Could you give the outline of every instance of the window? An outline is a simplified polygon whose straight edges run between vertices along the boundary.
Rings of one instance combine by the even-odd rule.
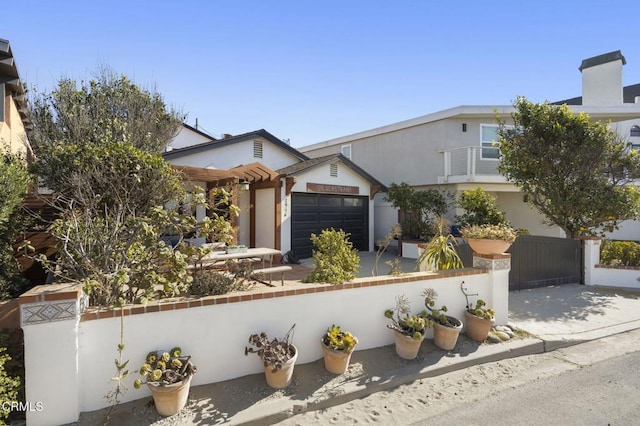
[[[253,140],[253,157],[256,158],[263,158],[263,146],[262,141],[257,140]]]
[[[347,158],[351,160],[351,145],[343,145],[341,148],[341,153]]]
[[[330,164],[330,176],[333,177],[337,177],[338,175],[338,164],[334,163],[332,164]]]
[[[633,137],[640,137],[640,126],[636,125],[635,125],[631,127],[630,132],[630,136]]]
[[[499,157],[499,149],[497,144],[498,138],[497,134],[499,127],[498,125],[487,125],[481,124],[481,159],[490,159],[497,160]]]

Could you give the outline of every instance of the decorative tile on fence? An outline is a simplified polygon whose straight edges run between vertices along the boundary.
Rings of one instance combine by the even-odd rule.
[[[53,301],[37,303],[25,304],[21,304],[21,322],[22,326],[58,321],[69,320],[73,320],[77,318],[77,300],[64,300],[60,301]]]

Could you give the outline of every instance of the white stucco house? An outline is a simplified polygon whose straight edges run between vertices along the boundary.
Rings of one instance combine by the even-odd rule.
[[[207,189],[233,182],[241,212],[236,221],[237,228],[236,243],[254,247],[269,247],[279,249],[283,254],[291,250],[300,258],[310,257],[312,248],[310,235],[331,227],[350,233],[352,242],[358,250],[371,251],[374,245],[374,215],[373,196],[385,188],[378,180],[344,156],[338,153],[311,159],[265,130],[259,130],[238,135],[225,135],[225,139],[216,139],[190,126],[185,125],[162,156],[173,166],[183,171],[193,184]]]
[[[417,188],[437,188],[458,194],[462,191],[480,186],[495,196],[499,205],[516,228],[527,228],[533,235],[564,236],[560,228],[543,225],[542,216],[525,202],[521,191],[497,172],[498,148],[494,146],[497,127],[496,112],[508,125],[515,108],[511,105],[464,105],[299,148],[306,155],[316,158],[340,152],[386,184],[405,182]],[[623,95],[622,68],[626,61],[619,50],[584,60],[579,69],[582,74],[582,102],[567,102],[574,111],[587,113],[593,120],[611,121],[611,126],[640,145],[640,98]],[[375,236],[380,239],[398,219],[397,211],[384,201],[384,193],[375,198],[376,219]],[[637,89],[639,85],[629,87]]]

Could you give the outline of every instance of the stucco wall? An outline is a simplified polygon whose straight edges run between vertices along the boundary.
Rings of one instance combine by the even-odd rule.
[[[273,248],[275,247],[275,189],[271,188],[264,189],[259,189],[255,191],[256,208],[255,217],[255,246]]]
[[[23,154],[26,154],[28,149],[28,143],[24,126],[21,118],[15,103],[11,97],[9,97],[9,111],[4,113],[9,117],[10,125],[4,121],[4,117],[0,117],[0,148],[3,148],[6,143],[9,147],[11,152]],[[0,101],[7,105],[6,98],[3,97]]]
[[[460,290],[462,280],[470,292],[480,294],[499,314],[495,321],[506,324],[508,308],[508,270],[485,272],[475,269],[448,272],[442,275],[426,273],[407,274],[402,278],[383,277],[361,278],[339,286],[323,285],[303,285],[289,290],[267,289],[260,299],[242,301],[238,295],[218,296],[186,302],[166,301],[162,307],[128,307],[124,320],[125,359],[129,359],[132,374],[124,381],[129,390],[122,396],[122,403],[151,395],[148,389],[135,390],[132,385],[137,370],[150,350],[182,347],[183,353],[192,355],[198,371],[191,383],[195,386],[263,372],[262,365],[255,355],[243,356],[249,334],[265,331],[271,337],[282,337],[292,324],[296,324],[293,342],[299,349],[298,364],[316,361],[322,357],[319,340],[330,324],[337,324],[353,332],[359,339],[358,351],[393,344],[393,333],[386,328],[388,321],[382,314],[386,309],[394,307],[396,296],[403,294],[409,298],[415,314],[424,308],[421,293],[425,288],[434,288],[439,294],[437,302],[448,306],[450,315],[463,318],[465,300]],[[104,396],[112,387],[111,377],[115,372],[113,361],[120,338],[120,320],[111,310],[80,314],[77,302],[75,310],[66,307],[61,318],[46,318],[44,323],[29,324],[30,316],[22,315],[25,340],[25,363],[27,370],[27,401],[45,401],[43,412],[27,412],[27,424],[61,424],[76,421],[80,411],[96,410],[109,405]],[[58,305],[77,300],[64,301],[59,294],[40,304],[21,300],[21,311],[38,312],[44,304]],[[43,290],[42,297],[48,297],[47,286],[41,286],[32,292]],[[52,381],[63,387],[51,388]]]

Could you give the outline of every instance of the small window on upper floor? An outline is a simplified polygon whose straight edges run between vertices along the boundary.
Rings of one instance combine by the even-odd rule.
[[[334,163],[332,164],[330,164],[330,176],[333,177],[337,177],[338,175],[338,164]]]
[[[341,146],[341,153],[347,158],[351,160],[351,156],[352,154],[351,149],[351,145],[349,144],[350,145],[345,145]]]
[[[640,126],[636,125],[635,125],[631,127],[630,132],[630,136],[633,137],[640,137]]]
[[[256,158],[263,158],[263,146],[262,141],[257,140],[253,140],[253,157]]]

